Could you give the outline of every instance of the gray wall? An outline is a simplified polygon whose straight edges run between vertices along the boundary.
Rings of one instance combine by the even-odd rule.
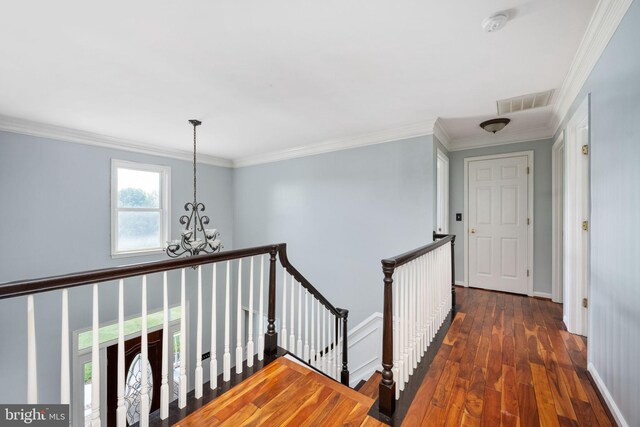
[[[640,39],[640,2],[634,1],[585,84],[565,120],[565,124],[586,96],[590,93],[590,132],[591,202],[590,232],[591,242],[590,258],[589,333],[589,362],[600,376],[629,426],[640,426],[640,366],[636,359],[640,351],[640,235],[637,227],[640,208],[640,169],[638,162],[640,155],[640,51],[637,44]]]
[[[0,259],[0,282],[33,278],[156,260],[167,258],[164,254],[112,259],[110,253],[110,175],[112,158],[171,166],[171,224],[173,237],[179,236],[178,218],[183,212],[183,204],[192,199],[192,166],[190,162],[15,134],[0,131],[0,232],[4,245]],[[0,346],[0,377],[7,386],[0,388],[0,403],[18,403],[26,401],[26,298],[0,300],[0,336],[3,340]],[[35,295],[35,300],[40,398],[42,402],[55,402],[59,400],[60,291]],[[221,232],[226,249],[233,249],[232,205],[232,169],[199,164],[199,200],[204,203],[213,223]],[[91,287],[85,286],[70,290],[70,327],[72,331],[91,326]],[[101,309],[100,322],[117,320],[117,285],[113,283],[100,286]],[[140,313],[140,279],[126,281],[126,316]],[[149,311],[161,308],[160,278],[154,275],[149,278]],[[179,303],[179,275],[175,272],[170,275],[170,301]],[[194,279],[189,282],[188,301],[195,308]],[[191,356],[190,369],[194,366],[195,340],[191,340]],[[204,286],[205,301],[210,301],[210,286]],[[190,332],[195,333],[195,317],[191,316]],[[205,321],[204,334],[209,337],[209,328]],[[205,275],[210,283],[211,271],[207,268]],[[188,270],[189,277],[193,277],[194,271]]]
[[[534,292],[551,293],[551,161],[551,152],[552,140],[540,140],[469,150],[449,152],[450,168],[450,222],[451,232],[457,235],[455,249],[456,281],[464,281],[464,235],[463,222],[456,222],[455,213],[464,213],[464,158],[471,157],[534,150],[534,264],[533,268],[534,280]]]
[[[350,309],[350,324],[355,325],[373,313],[382,310],[382,284],[381,259],[396,255],[429,242],[434,224],[434,153],[432,136],[428,136],[400,141],[238,169],[234,178],[235,212],[234,236],[238,248],[279,241],[287,243],[291,262],[335,305]]]

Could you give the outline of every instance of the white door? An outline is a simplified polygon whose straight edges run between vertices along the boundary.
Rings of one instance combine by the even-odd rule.
[[[526,155],[483,160],[469,161],[468,166],[469,248],[469,286],[522,294],[528,294],[528,199],[528,178],[527,173],[528,157]]]

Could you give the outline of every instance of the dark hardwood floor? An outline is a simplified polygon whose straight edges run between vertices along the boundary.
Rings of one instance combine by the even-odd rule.
[[[612,422],[589,379],[586,369],[586,340],[582,337],[568,333],[562,321],[562,306],[545,300],[468,288],[457,288],[459,311],[421,386],[403,422],[403,426],[600,426],[611,426]]]

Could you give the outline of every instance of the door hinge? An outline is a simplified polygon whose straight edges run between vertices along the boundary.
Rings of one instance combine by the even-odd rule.
[[[530,167],[527,166],[527,175],[531,174],[530,173]]]
[[[587,145],[583,145],[582,148],[582,154],[587,155],[589,154],[589,146]]]
[[[587,298],[583,298],[582,303],[582,304],[584,308],[588,308],[588,300]]]
[[[530,275],[530,271],[531,270],[527,269],[527,277],[531,276]]]
[[[527,225],[530,225],[530,218],[527,218]]]
[[[583,221],[582,224],[582,228],[584,231],[588,231],[589,230],[589,226],[588,221]]]

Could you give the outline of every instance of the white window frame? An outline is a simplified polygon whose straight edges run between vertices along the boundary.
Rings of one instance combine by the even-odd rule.
[[[171,187],[170,189],[171,180],[170,176],[171,170],[169,166],[165,166],[112,159],[111,166],[111,254],[112,258],[116,258],[163,253],[166,247],[165,243],[168,239],[170,235],[170,207]],[[117,251],[118,237],[118,212],[129,210],[154,211],[159,211],[161,215],[161,226],[160,247],[144,249],[121,251]],[[118,208],[118,174],[117,172],[119,168],[160,173],[160,181],[159,208]]]

